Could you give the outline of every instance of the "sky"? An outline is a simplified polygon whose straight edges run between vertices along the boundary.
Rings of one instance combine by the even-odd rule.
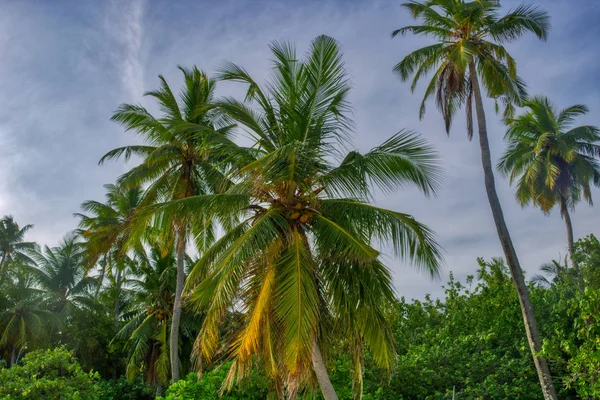
[[[392,73],[392,67],[406,55],[429,41],[409,36],[391,39],[392,30],[413,23],[399,0],[334,0],[176,1],[5,1],[0,4],[0,215],[11,214],[21,224],[35,224],[27,239],[53,246],[79,222],[73,216],[86,199],[104,200],[104,184],[111,183],[131,166],[116,161],[99,166],[98,159],[113,148],[138,142],[136,136],[108,120],[120,103],[140,103],[155,113],[158,109],[143,93],[158,87],[158,74],[162,74],[175,89],[183,83],[176,65],[197,66],[212,75],[225,59],[245,67],[261,83],[268,77],[272,57],[267,44],[275,40],[293,41],[302,55],[313,38],[324,33],[339,40],[353,86],[350,98],[356,123],[354,146],[364,152],[404,128],[421,133],[438,151],[444,171],[444,183],[436,198],[428,198],[409,186],[392,195],[376,195],[376,205],[411,214],[434,230],[445,254],[441,279],[431,280],[407,263],[386,256],[398,295],[413,298],[444,295],[442,286],[451,271],[458,280],[477,272],[477,257],[489,258],[502,256],[484,189],[478,143],[466,138],[464,119],[459,113],[449,138],[433,103],[421,122],[417,113],[425,85],[418,85],[414,93]],[[519,74],[527,83],[531,94],[546,94],[559,109],[583,102],[592,111],[577,121],[581,124],[600,125],[600,54],[597,50],[600,37],[600,3],[596,0],[537,0],[538,4],[550,13],[553,27],[547,43],[528,36],[506,47],[517,61]],[[498,191],[521,264],[530,278],[543,263],[566,255],[566,232],[558,211],[546,216],[533,207],[523,209],[514,201],[514,189],[505,178],[497,177]],[[576,237],[600,233],[598,209],[581,203],[572,217]],[[492,157],[497,160],[503,151],[504,128],[489,101],[487,108]],[[220,83],[216,93],[241,97],[244,88],[234,83]],[[520,3],[507,0],[503,2],[506,12]],[[600,202],[600,190],[594,189],[593,196]]]

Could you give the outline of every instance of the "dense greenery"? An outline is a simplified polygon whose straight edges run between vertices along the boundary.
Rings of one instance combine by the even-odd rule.
[[[394,255],[432,276],[439,276],[442,254],[432,230],[410,215],[373,205],[375,193],[391,194],[409,185],[425,197],[440,193],[442,169],[436,151],[416,133],[401,130],[364,154],[353,149],[349,79],[337,41],[327,36],[316,37],[302,58],[290,42],[271,43],[273,66],[268,82],[260,84],[241,66],[226,62],[213,79],[198,69],[179,67],[185,84],[177,96],[161,75],[159,89],[145,93],[158,103],[160,114],[154,115],[140,105],[122,104],[111,118],[143,142],[109,151],[100,161],[135,158],[138,163],[106,188],[105,202],[90,200],[82,203],[78,229],[68,233],[52,248],[26,240],[33,225],[20,226],[11,215],[0,218],[0,399],[216,399],[338,399],[391,400],[600,398],[600,241],[592,235],[575,242],[570,213],[582,197],[591,204],[591,185],[600,186],[600,133],[595,126],[573,127],[574,118],[588,111],[582,104],[557,112],[545,97],[527,98],[525,83],[517,76],[516,63],[503,46],[529,32],[545,40],[550,27],[548,14],[535,7],[522,5],[500,17],[498,0],[421,0],[403,4],[421,25],[402,27],[393,35],[411,33],[436,39],[436,43],[410,53],[393,70],[404,80],[413,79],[412,89],[429,71],[433,73],[420,110],[423,118],[427,99],[434,95],[448,132],[457,109],[466,108],[468,138],[473,137],[475,109],[487,194],[505,259],[477,260],[475,274],[460,282],[451,273],[443,298],[418,300],[397,299],[381,249],[392,249]],[[567,225],[569,256],[540,266],[542,272],[526,282],[496,192],[482,93],[504,104],[508,147],[497,168],[518,181],[516,200],[522,205],[534,204],[547,214],[557,204]],[[219,81],[235,81],[246,88],[245,98],[217,98],[214,92]]]

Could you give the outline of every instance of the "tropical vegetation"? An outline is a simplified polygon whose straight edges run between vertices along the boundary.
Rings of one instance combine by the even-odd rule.
[[[110,119],[135,135],[134,144],[116,148],[98,159],[100,164],[122,158],[130,169],[105,187],[105,200],[86,200],[75,214],[79,225],[52,246],[29,241],[34,225],[19,225],[11,215],[0,218],[0,399],[332,399],[396,400],[401,399],[600,399],[600,241],[592,234],[577,240],[570,215],[582,199],[592,205],[593,187],[600,187],[600,130],[592,125],[575,126],[575,119],[589,112],[584,104],[557,110],[545,96],[529,97],[516,63],[505,46],[529,33],[546,41],[550,28],[549,15],[537,6],[521,5],[501,16],[501,2],[494,0],[414,0],[402,5],[418,23],[395,30],[391,36],[411,34],[428,37],[433,43],[407,54],[392,70],[414,90],[421,79],[429,78],[418,116],[424,119],[427,102],[433,97],[449,135],[457,110],[466,110],[466,134],[471,139],[477,127],[486,193],[504,258],[473,260],[472,274],[458,279],[451,273],[441,298],[405,299],[396,293],[388,260],[395,258],[421,271],[424,279],[440,277],[444,260],[433,228],[399,207],[383,208],[374,200],[410,188],[416,197],[440,196],[445,171],[438,151],[419,134],[401,126],[367,151],[355,147],[355,129],[349,100],[352,86],[338,41],[325,35],[314,38],[302,56],[291,42],[271,42],[272,69],[264,82],[239,65],[225,61],[213,77],[195,67],[178,67],[184,82],[178,93],[159,75],[159,88],[146,93],[158,113],[137,104],[121,104]],[[506,148],[496,167],[515,184],[518,205],[534,205],[547,214],[557,205],[566,225],[568,256],[539,265],[540,273],[527,280],[508,229],[497,191],[483,96],[493,100],[506,128]],[[218,97],[215,90],[224,81],[240,87],[243,97]]]

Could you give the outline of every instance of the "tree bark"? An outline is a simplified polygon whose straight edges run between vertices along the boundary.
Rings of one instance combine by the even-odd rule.
[[[170,349],[171,368],[172,376],[172,382],[177,382],[179,379],[179,348],[178,344],[179,334],[179,330],[181,315],[181,300],[185,278],[184,264],[185,258],[185,227],[180,227],[177,237],[177,274],[176,289],[171,324]]]
[[[16,346],[13,346],[13,348],[11,354],[10,366],[12,366],[16,364]]]
[[[118,328],[119,319],[120,311],[120,301],[121,277],[121,270],[119,266],[117,264],[117,268],[116,283],[115,281],[116,287],[115,303],[114,312],[114,325],[116,331]]]
[[[4,265],[6,258],[6,252],[3,252],[0,261],[0,282],[2,282],[4,277]]]
[[[563,195],[560,199],[561,203],[561,213],[566,225],[567,233],[568,245],[568,249],[574,270],[579,274],[579,268],[577,263],[574,258],[574,237],[572,223],[568,209],[568,205]]]
[[[338,397],[332,384],[329,378],[327,370],[319,347],[316,338],[313,341],[311,350],[312,360],[313,369],[317,378],[324,400],[338,400]]]
[[[482,164],[484,173],[486,191],[498,235],[518,296],[521,308],[528,341],[532,354],[544,397],[547,400],[558,400],[547,361],[538,354],[542,349],[542,344],[535,317],[533,307],[515,249],[506,224],[501,206],[496,190],[488,138],[486,122],[482,96],[477,76],[475,65],[472,61],[469,66],[470,77],[474,95],[481,151]]]

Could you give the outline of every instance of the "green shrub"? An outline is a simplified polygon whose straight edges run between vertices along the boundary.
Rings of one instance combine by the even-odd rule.
[[[24,357],[21,364],[14,365],[10,368],[0,368],[0,399],[5,400],[12,399],[30,399],[34,400],[45,399],[76,400],[99,400],[101,391],[99,383],[99,377],[97,373],[85,373],[77,361],[70,352],[61,347],[51,350],[40,350],[29,353]]]
[[[100,382],[101,391],[100,400],[150,400],[154,399],[154,389],[148,385],[142,382],[141,377],[132,381],[127,380],[123,375],[117,381],[109,380],[105,380]]]
[[[221,396],[218,395],[223,382],[227,375],[231,363],[227,363],[219,367],[204,373],[201,380],[198,380],[196,373],[190,373],[186,378],[175,383],[169,387],[163,400],[211,400],[215,399],[228,400],[262,400],[267,397],[268,389],[268,385],[265,379],[254,373],[241,385],[234,386],[231,391],[226,392]]]

